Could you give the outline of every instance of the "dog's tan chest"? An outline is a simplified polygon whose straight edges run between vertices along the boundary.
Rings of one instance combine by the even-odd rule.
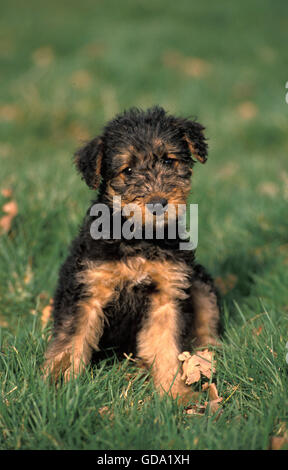
[[[188,274],[186,266],[182,263],[173,263],[169,261],[151,261],[141,257],[132,257],[123,261],[99,263],[90,261],[86,262],[84,268],[78,275],[78,280],[84,284],[84,288],[87,294],[101,298],[101,292],[105,293],[105,298],[109,291],[111,295],[115,290],[119,291],[123,288],[138,286],[142,285],[148,285],[153,283],[158,291],[164,293],[172,298],[183,298],[184,293],[183,291],[188,285]]]

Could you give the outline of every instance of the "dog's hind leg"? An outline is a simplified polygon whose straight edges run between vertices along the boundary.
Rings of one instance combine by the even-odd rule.
[[[93,349],[98,350],[98,344],[103,332],[105,319],[101,306],[101,302],[96,298],[91,298],[80,301],[77,307],[76,318],[74,319],[75,325],[75,332],[71,335],[68,333],[67,328],[58,329],[54,337],[51,341],[49,345],[45,356],[46,360],[44,367],[45,373],[53,376],[56,381],[60,374],[64,374],[65,380],[69,380],[71,376],[77,376],[90,361]]]
[[[219,345],[218,332],[219,334],[219,315],[220,317],[218,300],[212,279],[207,274],[207,279],[205,279],[204,274],[205,273],[204,268],[201,267],[201,276],[195,278],[192,282],[190,291],[192,308],[194,319],[194,332],[195,336],[194,341],[195,346]]]
[[[69,380],[71,376],[77,376],[89,362],[91,358],[93,349],[97,351],[99,342],[104,330],[105,318],[103,310],[107,303],[112,299],[115,288],[116,280],[111,274],[111,270],[103,267],[95,267],[91,265],[78,274],[78,281],[85,286],[81,299],[76,306],[75,313],[69,317],[66,316],[65,320],[55,328],[55,332],[46,352],[46,361],[44,365],[45,375],[51,375],[56,381],[60,374],[64,374],[65,380]]]

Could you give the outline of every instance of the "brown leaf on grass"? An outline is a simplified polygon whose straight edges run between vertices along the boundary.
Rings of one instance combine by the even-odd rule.
[[[32,259],[30,256],[28,262],[26,269],[24,279],[24,284],[26,284],[26,285],[30,283],[33,277],[32,264]]]
[[[202,391],[204,391],[208,390],[208,395],[209,401],[204,401],[204,405],[200,405],[197,401],[192,405],[187,408],[186,407],[185,413],[189,415],[204,415],[205,412],[208,407],[209,413],[210,415],[215,414],[217,410],[218,411],[220,406],[219,404],[223,401],[223,397],[219,397],[217,389],[215,384],[213,383],[210,384],[206,383],[202,385]]]
[[[209,384],[207,383],[202,386],[203,391],[208,389],[208,393],[209,401],[204,403],[206,404],[204,405],[209,406],[209,408],[213,415],[219,408],[219,403],[223,401],[223,397],[219,397],[217,388],[215,384],[213,383]]]
[[[212,413],[210,414],[215,414],[218,410],[220,406],[219,403],[222,402],[223,398],[222,397],[218,397],[220,398],[207,402],[208,407],[209,405],[209,411]],[[222,413],[223,409],[221,412]]]
[[[272,182],[267,181],[260,184],[257,189],[258,189],[259,193],[266,195],[270,197],[276,197],[279,191],[279,187],[275,184]]]
[[[185,61],[183,65],[183,70],[186,75],[195,78],[207,76],[210,72],[211,66],[208,62],[202,59],[194,57],[190,57],[185,59]]]
[[[43,330],[46,326],[51,317],[52,313],[53,305],[53,300],[51,299],[48,305],[47,305],[43,308],[41,318],[42,328]]]
[[[167,51],[163,56],[163,64],[167,67],[176,69],[188,76],[195,78],[200,78],[208,75],[211,69],[211,65],[205,60],[201,58],[195,57],[186,57],[182,55],[179,51]]]
[[[0,106],[0,121],[9,122],[13,122],[21,118],[22,112],[22,110],[16,105],[10,103]]]
[[[87,70],[78,70],[73,73],[70,80],[73,86],[78,89],[88,89],[91,85],[93,81],[92,76]]]
[[[8,216],[3,216],[0,220],[0,234],[7,233],[8,233],[11,227],[12,219],[11,217],[7,215]]]
[[[6,213],[6,215],[2,216],[0,219],[0,232],[1,234],[6,233],[8,233],[11,227],[13,219],[17,215],[18,211],[18,207],[17,202],[13,200],[4,204],[2,207],[2,211]]]
[[[288,448],[288,439],[287,435],[281,437],[279,436],[272,436],[270,442],[270,449],[273,450],[281,450],[283,447]]]
[[[88,130],[80,124],[79,123],[74,121],[69,125],[68,132],[70,134],[80,142],[84,142],[90,139],[90,134]]]
[[[202,391],[208,390],[208,395],[210,400],[214,400],[219,399],[218,391],[216,385],[213,383],[209,384],[207,381],[206,383],[202,385]]]
[[[17,215],[18,211],[18,206],[16,202],[17,201],[11,200],[13,201],[8,202],[3,205],[2,210],[9,215],[13,216],[14,217]]]
[[[1,190],[1,194],[3,197],[8,198],[12,197],[12,195],[13,193],[11,188],[7,187],[6,188],[2,188]]]
[[[106,416],[111,420],[114,418],[114,414],[112,410],[107,406],[104,406],[98,409],[98,413],[99,413],[101,417]]]
[[[49,299],[49,293],[45,291],[42,291],[39,295],[39,300],[42,301],[40,302],[45,301]]]
[[[186,351],[181,353],[178,357],[179,360],[183,362],[182,368],[183,372],[181,379],[188,385],[198,382],[201,378],[203,376],[210,379],[212,375],[216,371],[215,366],[214,352],[204,349],[206,350],[200,351],[193,355]],[[224,399],[219,396],[215,383],[206,383],[202,385],[202,391],[208,391],[208,395],[209,401],[205,401],[204,405],[200,405],[198,401],[200,393],[197,394],[197,399],[194,404],[185,409],[185,413],[189,415],[203,415],[207,407],[209,408],[209,413],[214,414],[219,408],[219,403]]]
[[[255,336],[259,336],[261,333],[263,329],[264,328],[260,325],[258,328],[254,328],[252,331],[253,335]]]
[[[258,113],[258,109],[256,105],[252,102],[250,101],[246,101],[237,106],[236,110],[238,115],[244,120],[250,120],[254,118]]]
[[[216,287],[220,290],[221,293],[225,295],[226,294],[235,287],[236,284],[238,279],[236,275],[232,274],[229,274],[225,277],[221,277],[219,276],[215,278],[215,283]]]
[[[213,352],[206,349],[191,356],[189,352],[184,352],[179,355],[178,359],[183,362],[182,369],[183,369],[182,380],[188,385],[192,384],[199,381],[201,377],[201,374],[210,379],[213,371],[215,374],[215,361],[212,367]]]
[[[0,327],[4,328],[8,327],[8,323],[5,318],[1,315],[0,316]]]
[[[266,347],[275,358],[277,357],[277,353],[271,348],[267,345],[266,346]]]
[[[47,67],[51,65],[55,58],[54,52],[50,46],[46,46],[39,48],[33,52],[32,57],[32,59],[35,65],[39,67]]]
[[[206,408],[206,406],[204,405],[195,404],[189,407],[185,410],[185,414],[190,415],[200,415],[200,416],[204,415]]]
[[[98,412],[101,416],[108,413],[106,412],[109,412],[109,407],[107,406],[102,406],[104,407],[99,408]]]
[[[221,180],[226,180],[234,176],[237,172],[239,168],[239,166],[237,163],[233,162],[230,162],[218,169],[215,175],[216,177],[217,178]]]

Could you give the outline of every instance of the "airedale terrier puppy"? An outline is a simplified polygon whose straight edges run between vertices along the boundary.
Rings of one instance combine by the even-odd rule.
[[[207,143],[203,133],[204,127],[197,122],[169,115],[159,106],[144,111],[134,108],[117,116],[106,125],[101,136],[95,138],[76,153],[75,158],[76,167],[89,187],[94,190],[98,189],[98,195],[88,210],[79,234],[72,244],[69,254],[60,271],[58,286],[54,298],[54,330],[46,354],[45,370],[57,379],[61,373],[67,379],[80,373],[90,361],[93,351],[101,351],[107,348],[114,348],[121,352],[132,353],[151,369],[155,385],[161,393],[168,392],[174,397],[186,395],[190,390],[181,379],[179,353],[192,347],[217,343],[219,310],[217,295],[212,279],[202,266],[195,262],[195,250],[181,250],[179,234],[171,240],[166,229],[160,239],[155,236],[134,238],[101,236],[96,240],[91,235],[91,224],[95,218],[89,214],[93,204],[101,204],[111,209],[111,219],[113,215],[113,197],[121,197],[121,208],[130,203],[136,204],[143,215],[137,222],[143,226],[145,205],[150,204],[164,210],[167,205],[185,205],[191,188],[192,168],[196,160],[205,163],[207,156]],[[121,225],[127,220],[127,216],[121,214]],[[164,229],[167,225],[167,217],[164,221]]]

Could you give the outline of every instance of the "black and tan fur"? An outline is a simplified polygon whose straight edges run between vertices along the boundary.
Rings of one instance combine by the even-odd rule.
[[[100,351],[111,346],[119,352],[133,353],[151,368],[156,387],[162,392],[170,392],[173,397],[189,395],[189,390],[180,379],[178,353],[186,349],[191,349],[192,345],[201,346],[217,343],[219,311],[213,281],[201,265],[196,264],[194,251],[179,250],[179,239],[169,240],[166,233],[164,240],[106,239],[94,240],[89,233],[93,217],[89,216],[89,209],[77,238],[73,241],[69,255],[61,269],[58,286],[54,298],[54,332],[46,353],[45,370],[56,378],[62,373],[66,379],[78,374],[90,362],[93,351]],[[75,157],[76,166],[90,188],[99,190],[96,202],[106,203],[110,208],[114,196],[121,196],[122,205],[132,202],[140,207],[143,214],[145,203],[164,199],[171,204],[185,204],[190,191],[192,168],[196,159],[204,163],[207,157],[207,145],[203,132],[204,128],[197,122],[168,115],[162,108],[155,107],[145,111],[133,109],[118,116],[105,127],[101,136],[96,138],[78,151]]]

